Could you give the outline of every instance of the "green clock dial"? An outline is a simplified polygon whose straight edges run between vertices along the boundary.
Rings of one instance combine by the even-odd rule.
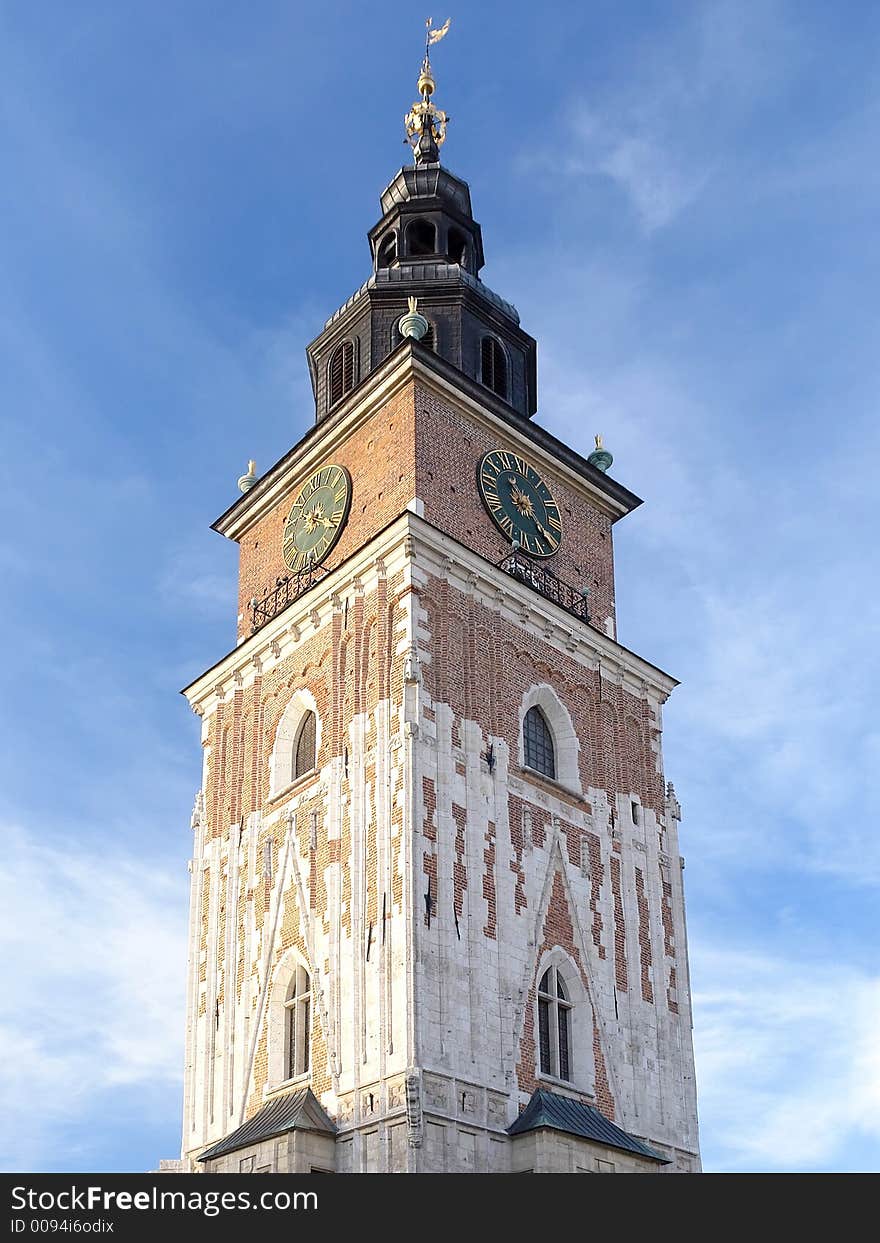
[[[548,487],[535,469],[518,454],[505,450],[494,450],[484,456],[478,466],[478,485],[481,497],[491,517],[508,540],[517,540],[524,552],[537,557],[549,557],[556,553],[562,540],[562,523],[558,506]]]
[[[351,501],[352,487],[350,475],[344,467],[332,463],[315,471],[302,487],[285,522],[282,549],[285,562],[294,573],[300,573],[321,563],[339,538],[348,516]]]

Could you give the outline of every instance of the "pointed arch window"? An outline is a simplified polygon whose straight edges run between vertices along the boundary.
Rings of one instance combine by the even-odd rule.
[[[524,759],[526,766],[546,776],[556,779],[555,749],[551,730],[543,713],[539,707],[533,706],[526,713],[523,722],[523,737]]]
[[[294,780],[310,772],[315,768],[316,760],[316,717],[314,712],[309,711],[304,716],[297,733],[293,750],[293,762],[292,779]]]
[[[302,965],[298,965],[293,974],[285,1002],[286,1020],[285,1042],[286,1058],[286,1078],[293,1078],[307,1074],[310,1068],[311,1002],[311,983],[309,974]]]
[[[539,1069],[542,1074],[550,1075],[562,1080],[571,1081],[571,1018],[572,1004],[561,973],[554,965],[544,972],[538,986]]]
[[[488,335],[483,337],[481,344],[481,383],[500,396],[506,399],[508,395],[508,373],[507,358],[503,347],[497,338]]]
[[[334,405],[354,387],[355,379],[355,346],[353,341],[347,340],[339,344],[331,356],[329,367],[329,406]]]

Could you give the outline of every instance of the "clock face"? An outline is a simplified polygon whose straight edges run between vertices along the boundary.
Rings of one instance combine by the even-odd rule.
[[[300,573],[321,563],[335,544],[347,520],[351,501],[352,487],[350,475],[344,467],[332,463],[315,471],[300,491],[284,525],[282,550],[286,564],[295,573]]]
[[[557,552],[562,538],[562,524],[558,506],[549,489],[536,470],[518,454],[504,450],[487,452],[478,466],[478,485],[481,497],[495,523],[509,540],[518,540],[522,551],[537,557],[549,557]]]

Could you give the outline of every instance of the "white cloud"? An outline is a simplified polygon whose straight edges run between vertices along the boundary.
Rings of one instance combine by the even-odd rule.
[[[880,1153],[880,1047],[875,1036],[880,1026],[880,978],[850,966],[797,961],[734,948],[712,949],[698,939],[692,949],[694,977],[712,982],[695,988],[694,999],[699,1101],[702,1119],[711,1119],[712,1140],[706,1168],[747,1171],[781,1171],[870,1168],[871,1155]]]
[[[711,176],[711,165],[694,166],[666,139],[648,126],[633,122],[630,130],[606,117],[599,119],[582,110],[574,122],[574,151],[564,165],[569,173],[606,176],[616,183],[630,198],[644,229],[651,232],[670,223],[697,197]]]
[[[113,850],[84,851],[79,840],[66,845],[9,824],[3,828],[4,865],[0,880],[0,955],[4,963],[4,986],[0,1000],[0,1112],[4,1120],[0,1169],[22,1169],[43,1167],[50,1151],[62,1169],[65,1161],[57,1152],[57,1129],[73,1121],[80,1132],[106,1091],[139,1084],[146,1094],[152,1086],[182,1079],[184,978],[186,958],[184,919],[188,889],[185,871],[175,876],[145,865],[136,857]]]
[[[627,72],[616,76],[610,88],[585,86],[585,97],[568,101],[560,128],[566,137],[562,148],[537,148],[520,153],[519,169],[552,168],[576,178],[605,177],[617,185],[629,201],[645,234],[670,225],[734,159],[729,140],[739,124],[782,90],[806,56],[796,23],[787,17],[786,6],[770,0],[757,6],[717,0],[696,6],[683,20],[667,23],[662,37],[633,42]]]

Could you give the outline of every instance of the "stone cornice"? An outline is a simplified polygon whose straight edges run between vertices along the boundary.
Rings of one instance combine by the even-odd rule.
[[[419,347],[413,354],[413,372],[418,381],[452,407],[465,414],[476,424],[502,435],[511,447],[518,447],[524,455],[557,477],[563,477],[571,489],[616,521],[642,504],[641,499],[613,479],[595,468],[582,456],[533,420],[523,418],[487,389],[432,352]]]
[[[417,569],[445,579],[456,590],[474,597],[515,624],[522,626],[577,662],[599,673],[602,678],[622,685],[636,696],[653,698],[662,703],[679,683],[676,679],[603,633],[580,620],[416,515],[411,513],[408,518],[412,534],[412,555]],[[414,586],[419,587],[417,571],[413,576]]]
[[[410,562],[409,545],[411,538],[409,527],[410,513],[404,513],[337,569],[330,572],[294,602],[250,636],[181,691],[198,714],[211,711],[238,689],[250,685],[256,675],[270,668],[331,621],[334,613],[342,610],[345,594],[359,594],[373,589],[380,578],[396,574]]]
[[[243,495],[212,524],[212,529],[232,540],[240,540],[250,527],[269,512],[291,492],[299,479],[322,464],[339,444],[412,381],[411,346],[405,342],[343,402],[333,414],[311,428],[300,441],[259,479],[256,485]]]
[[[215,531],[238,542],[252,526],[289,495],[300,479],[322,464],[343,441],[413,380],[479,425],[486,428],[548,472],[563,478],[570,488],[615,521],[641,504],[640,498],[589,464],[587,460],[539,425],[518,415],[494,394],[422,346],[408,340],[401,343],[351,394],[334,413],[314,426],[242,496],[211,525]]]
[[[417,588],[420,571],[446,580],[457,590],[476,599],[572,659],[639,697],[649,697],[662,704],[678,683],[676,679],[537,593],[414,513],[406,511],[337,569],[330,572],[286,609],[246,639],[182,691],[196,712],[210,711],[237,689],[251,684],[256,675],[296,649],[298,645],[327,624],[347,593],[370,591],[381,576],[396,574],[405,566],[416,566],[412,581]]]

